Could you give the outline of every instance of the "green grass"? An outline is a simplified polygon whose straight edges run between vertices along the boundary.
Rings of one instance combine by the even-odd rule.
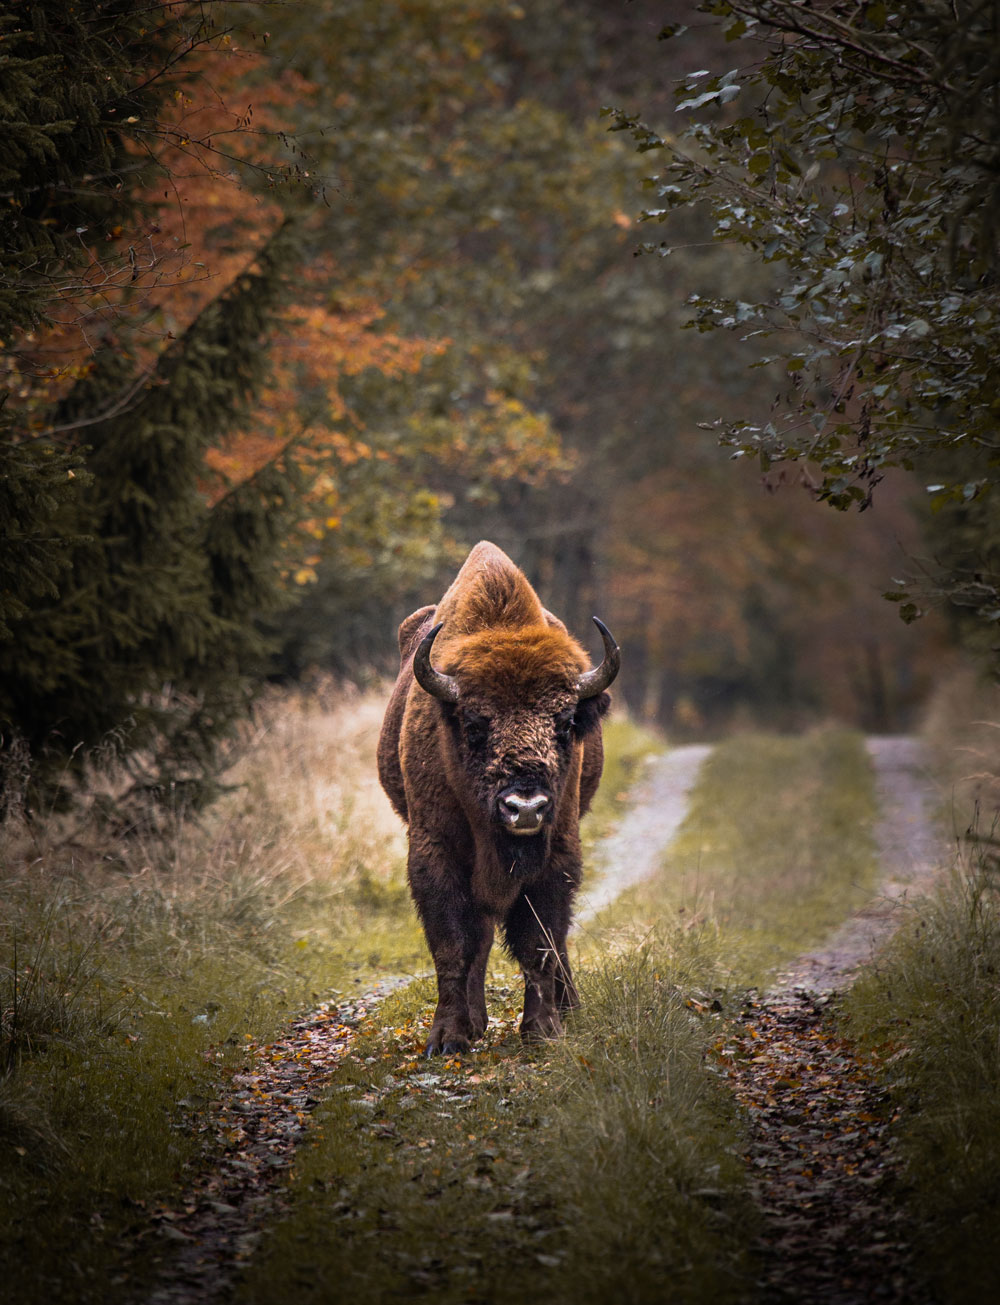
[[[872,831],[876,812],[871,767],[861,735],[843,730],[820,730],[799,737],[739,736],[719,744],[702,767],[684,822],[656,878],[624,895],[599,916],[592,930],[600,939],[618,933],[637,937],[663,919],[717,937],[731,985],[759,985],[796,954],[821,942],[842,920],[871,897],[877,877],[876,851]]]
[[[366,1305],[426,1293],[436,1302],[643,1302],[664,1298],[694,1302],[747,1300],[756,1220],[747,1190],[737,1109],[711,1068],[711,1052],[743,984],[820,937],[866,895],[873,878],[871,771],[860,737],[827,731],[802,740],[747,738],[723,744],[694,794],[692,815],[657,879],[585,936],[576,967],[583,1002],[560,1043],[525,1051],[515,1035],[521,983],[502,973],[492,976],[491,1027],[482,1049],[444,1064],[418,1059],[434,1000],[429,984],[396,995],[340,1073],[291,1186],[291,1209],[249,1271],[239,1298],[248,1305],[292,1297],[306,1305],[340,1296]]]
[[[405,841],[402,828],[377,790],[373,752],[384,700],[375,696],[346,700],[329,712],[291,694],[263,712],[252,748],[231,777],[240,787],[198,822],[159,835],[114,841],[85,816],[6,828],[0,836],[0,1137],[0,1256],[7,1286],[20,1301],[103,1301],[133,1297],[145,1266],[133,1263],[128,1282],[114,1273],[122,1238],[147,1226],[146,1206],[172,1198],[198,1156],[199,1140],[180,1127],[179,1100],[212,1096],[223,1072],[244,1060],[246,1041],[266,1042],[295,1011],[383,976],[426,972],[431,966],[405,883]],[[608,768],[617,788],[599,803],[591,824],[613,819],[635,758],[650,747],[649,737],[623,721],[611,725]],[[112,781],[95,775],[95,793]]]
[[[1000,807],[1000,689],[968,666],[943,679],[929,708],[924,733],[950,801],[939,817],[962,838],[961,850],[933,893],[912,903],[904,926],[845,996],[843,1015],[847,1031],[873,1048],[881,1058],[882,1078],[898,1112],[897,1143],[903,1163],[902,1201],[918,1233],[916,1243],[932,1296],[946,1305],[996,1299],[1000,1294],[1000,1263],[996,1256],[996,1212],[1000,1202],[1000,861],[997,857],[996,824]]]
[[[469,1301],[642,1302],[661,1298],[667,1280],[672,1301],[740,1300],[753,1216],[746,1198],[732,1105],[702,1061],[720,1017],[697,1015],[680,984],[693,974],[664,947],[650,945],[581,975],[584,1005],[563,1042],[543,1049],[523,1049],[516,1029],[521,987],[496,979],[490,984],[491,1028],[481,1047],[467,1057],[430,1063],[419,1058],[433,996],[427,983],[391,997],[341,1068],[296,1166],[289,1215],[273,1230],[237,1294],[241,1302],[354,1300],[361,1305],[425,1295],[442,1305]]]
[[[933,896],[914,903],[908,923],[846,996],[844,1015],[849,1032],[879,1050],[883,1064],[882,1076],[899,1109],[899,1145],[904,1164],[904,1197],[918,1228],[921,1266],[930,1280],[935,1298],[947,1305],[996,1299],[1000,1296],[1000,1263],[996,1256],[996,1219],[1000,1201],[1000,882],[997,865],[973,849]]]
[[[212,1096],[221,1072],[244,1059],[246,1040],[266,1041],[294,1011],[380,974],[416,972],[426,966],[425,948],[404,887],[403,842],[394,817],[371,795],[379,703],[363,699],[326,714],[286,697],[265,717],[253,750],[233,775],[241,787],[199,822],[159,836],[109,842],[100,827],[79,819],[4,829],[0,883],[5,909],[0,925],[0,1255],[8,1290],[20,1301],[109,1301],[135,1294],[137,1280],[115,1281],[121,1237],[146,1225],[145,1207],[174,1193],[199,1153],[199,1139],[181,1128],[178,1100]]]

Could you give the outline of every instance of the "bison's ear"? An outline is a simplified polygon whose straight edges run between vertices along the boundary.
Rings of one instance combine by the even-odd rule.
[[[398,639],[401,661],[405,662],[413,652],[418,642],[424,626],[428,625],[436,610],[433,605],[428,605],[410,614],[400,625],[398,631]]]
[[[607,713],[611,704],[611,695],[605,691],[594,697],[582,700],[578,703],[574,714],[573,727],[576,737],[581,740],[598,728],[602,717]]]

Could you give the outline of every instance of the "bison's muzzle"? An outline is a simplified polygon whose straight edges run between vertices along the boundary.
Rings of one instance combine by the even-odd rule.
[[[499,795],[498,802],[498,810],[502,824],[509,833],[521,836],[537,835],[543,828],[546,816],[552,810],[552,799],[547,793],[536,791],[526,794],[521,792],[516,788],[509,788]]]

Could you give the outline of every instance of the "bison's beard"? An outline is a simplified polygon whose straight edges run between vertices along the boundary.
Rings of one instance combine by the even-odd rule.
[[[541,872],[548,859],[551,842],[551,827],[545,826],[539,833],[529,836],[512,834],[501,828],[494,830],[494,841],[502,870],[518,879],[529,879]]]

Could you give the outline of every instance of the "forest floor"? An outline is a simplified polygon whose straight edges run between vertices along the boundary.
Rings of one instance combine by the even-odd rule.
[[[912,1302],[922,1299],[911,1279],[911,1248],[891,1193],[897,1164],[890,1143],[891,1121],[870,1060],[836,1033],[830,1019],[830,1003],[882,939],[897,926],[909,897],[927,888],[946,851],[932,829],[930,789],[919,744],[908,738],[870,739],[880,810],[876,831],[881,875],[874,897],[839,927],[820,948],[799,955],[765,991],[748,993],[737,1018],[721,1026],[714,1050],[717,1069],[749,1120],[743,1157],[759,1219],[753,1255],[755,1284],[747,1284],[746,1299],[824,1302],[841,1305],[871,1301]],[[269,1045],[257,1047],[248,1071],[233,1076],[224,1095],[188,1112],[186,1124],[205,1138],[199,1176],[175,1208],[153,1210],[148,1237],[159,1240],[160,1284],[145,1300],[158,1305],[225,1300],[254,1256],[263,1231],[287,1206],[286,1178],[335,1069],[353,1052],[358,1027],[374,1018],[388,985],[345,1002],[322,1004]],[[594,853],[598,880],[581,899],[580,920],[591,921],[620,891],[653,872],[683,819],[688,794],[710,749],[691,747],[650,758],[636,786],[628,816]],[[419,1072],[419,1029],[400,1050],[387,1079],[394,1086],[405,1073],[413,1090],[468,1107],[470,1087],[486,1076],[449,1063],[444,1071]],[[367,1131],[401,1146],[394,1117],[378,1110],[383,1088]],[[411,1273],[413,1294],[434,1293],[434,1265]],[[512,1008],[495,1035],[511,1037],[515,1025]],[[513,1218],[503,1208],[488,1219]]]

